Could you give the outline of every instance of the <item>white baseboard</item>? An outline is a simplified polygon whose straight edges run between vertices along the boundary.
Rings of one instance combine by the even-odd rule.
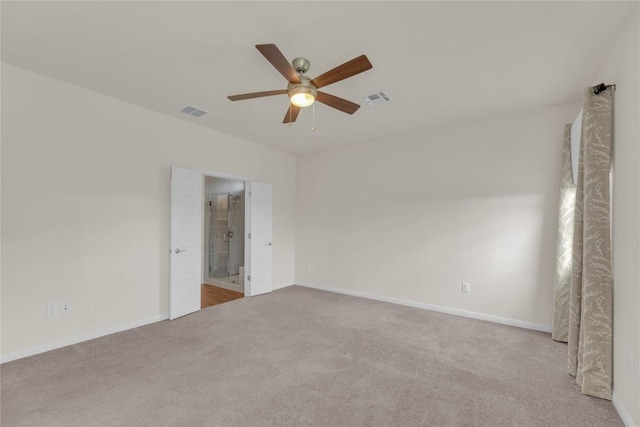
[[[63,347],[90,340],[115,333],[120,332],[153,323],[168,319],[168,314],[163,314],[149,318],[114,327],[108,328],[93,332],[69,338],[49,344],[41,345],[5,355],[0,358],[0,363],[4,363],[42,353]]]
[[[551,325],[540,324],[502,317],[447,307],[391,297],[362,292],[316,285],[298,280],[296,284],[302,286],[332,292],[365,298],[374,300],[402,305],[455,315],[470,318],[508,325],[533,330],[551,333],[553,329]]]
[[[612,390],[612,402],[619,415],[624,423],[626,427],[637,427],[627,410],[620,400],[615,390]]]

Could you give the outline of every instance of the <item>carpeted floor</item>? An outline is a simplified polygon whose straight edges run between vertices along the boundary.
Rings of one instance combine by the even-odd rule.
[[[611,402],[581,395],[573,379],[566,374],[566,345],[554,342],[547,334],[412,308],[294,286],[261,296],[241,299],[209,308],[177,320],[161,322],[1,365],[1,426],[295,426],[619,426],[623,425]]]

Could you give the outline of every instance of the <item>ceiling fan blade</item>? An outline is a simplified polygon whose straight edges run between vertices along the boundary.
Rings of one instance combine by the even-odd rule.
[[[287,90],[273,90],[271,91],[266,91],[250,93],[236,95],[228,96],[231,101],[235,101],[256,98],[283,94],[287,94]]]
[[[264,44],[262,45],[256,45],[256,47],[271,64],[291,83],[299,83],[300,79],[297,73],[275,44]]]
[[[295,122],[299,113],[301,109],[301,107],[296,106],[292,104],[290,104],[284,118],[283,123],[291,123]]]
[[[316,98],[317,101],[334,108],[344,112],[348,114],[352,114],[360,108],[360,105],[356,104],[352,102],[339,97],[334,96],[323,92],[318,91]]]
[[[351,60],[328,71],[312,80],[311,83],[315,85],[318,88],[337,82],[355,75],[368,70],[372,68],[372,65],[364,54]]]

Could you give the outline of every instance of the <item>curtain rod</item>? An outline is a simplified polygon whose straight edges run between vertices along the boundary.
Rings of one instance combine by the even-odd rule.
[[[609,85],[605,85],[605,83],[601,83],[599,84],[594,86],[593,88],[593,92],[596,96],[597,95],[604,91],[608,88],[613,87],[614,92],[616,89],[616,85],[614,84]]]

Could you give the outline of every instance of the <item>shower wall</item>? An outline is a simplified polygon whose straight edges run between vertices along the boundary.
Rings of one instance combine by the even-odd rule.
[[[229,228],[227,224],[228,218],[229,200],[229,193],[213,193],[208,195],[210,216],[211,220],[208,229],[210,237],[209,242],[209,248],[210,252],[209,261],[209,277],[222,278],[229,276],[229,270],[228,266],[230,257],[229,252]]]
[[[205,258],[203,278],[212,278],[240,283],[235,276],[239,274],[239,268],[244,265],[244,214],[245,210],[244,191],[244,182],[207,176],[205,180]]]
[[[211,217],[210,236],[210,268],[209,277],[222,278],[239,274],[239,266],[243,265],[244,249],[244,189],[243,191],[210,194],[210,213]]]

